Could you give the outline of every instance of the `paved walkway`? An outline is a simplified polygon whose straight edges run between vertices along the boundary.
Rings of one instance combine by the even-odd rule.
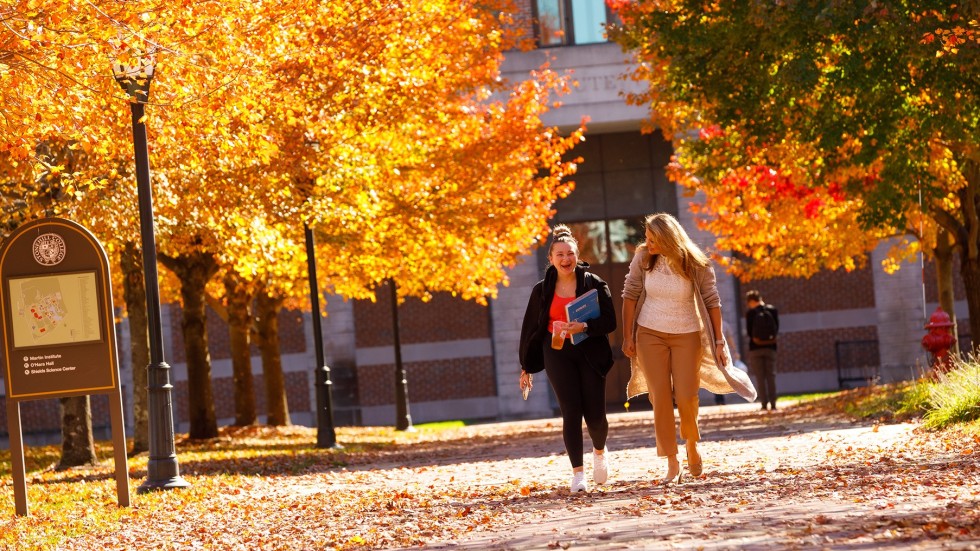
[[[567,490],[569,467],[562,451],[558,423],[526,422],[525,437],[499,442],[499,447],[481,450],[483,459],[470,464],[469,475],[461,477],[460,464],[435,466],[418,473],[417,484],[468,484],[475,480],[495,486],[517,478],[530,490],[524,500],[508,500],[518,514],[486,530],[450,541],[430,542],[424,548],[477,550],[492,549],[832,549],[977,549],[980,542],[980,474],[975,455],[966,455],[915,434],[916,424],[875,425],[854,423],[844,418],[811,417],[805,407],[767,413],[750,404],[702,408],[704,476],[666,489],[652,482],[661,479],[666,465],[656,455],[649,412],[612,415],[610,441],[611,479],[586,495],[570,495]],[[591,476],[591,456],[586,456],[586,473]],[[521,434],[510,425],[505,434]],[[503,429],[499,424],[486,431]]]
[[[811,406],[784,407],[770,414],[746,404],[702,408],[704,476],[665,488],[656,483],[664,474],[665,462],[656,457],[650,411],[610,415],[610,480],[586,494],[569,494],[570,466],[564,454],[558,419],[476,425],[434,433],[419,433],[413,442],[306,456],[312,463],[298,470],[277,467],[294,465],[296,449],[271,447],[252,459],[184,461],[185,471],[199,476],[191,489],[148,498],[143,510],[135,507],[113,528],[63,541],[59,548],[67,551],[96,549],[311,550],[345,549],[526,550],[571,549],[760,549],[980,549],[980,437],[919,431],[916,424],[859,424]],[[591,455],[586,456],[586,473],[591,476]],[[226,480],[221,473],[239,473]]]

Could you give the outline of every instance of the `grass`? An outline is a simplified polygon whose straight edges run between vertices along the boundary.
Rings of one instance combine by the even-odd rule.
[[[930,408],[930,396],[935,386],[932,381],[924,378],[912,382],[911,386],[907,387],[902,400],[898,407],[897,412],[900,417],[918,417],[922,416],[928,412]]]
[[[0,450],[0,510],[10,514],[0,518],[0,549],[52,549],[67,538],[114,526],[129,510],[117,507],[118,501],[112,476],[112,448],[108,442],[96,442],[96,455],[103,459],[98,466],[56,471],[54,468],[60,457],[60,446],[56,445],[25,447],[25,461],[29,518],[14,517],[14,502],[10,450]],[[139,468],[140,459],[130,460],[130,469]],[[145,469],[145,457],[142,462]]]
[[[799,403],[818,401],[838,394],[838,391],[828,391],[824,392],[781,395],[779,397],[780,400],[793,401]]]
[[[928,428],[941,428],[955,424],[968,422],[980,419],[980,364],[975,361],[959,363],[956,368],[946,373],[940,374],[937,381],[930,390],[928,401],[931,407],[924,417],[924,425]]]
[[[935,376],[926,376],[916,380],[866,387],[843,392],[828,398],[833,407],[855,417],[883,421],[900,421],[912,419],[922,419],[924,428],[936,430],[957,425],[966,430],[980,433],[980,359],[959,360],[948,373],[940,373]]]
[[[917,397],[921,396],[921,388],[928,385],[921,381],[904,381],[897,383],[864,387],[841,393],[844,399],[840,409],[851,416],[867,419],[875,419],[881,421],[900,421],[920,417],[926,412],[920,399],[910,400],[911,396]]]
[[[428,431],[432,431],[436,432],[468,426],[470,423],[463,420],[450,420],[448,421],[444,421],[418,424],[414,425],[417,430]]]

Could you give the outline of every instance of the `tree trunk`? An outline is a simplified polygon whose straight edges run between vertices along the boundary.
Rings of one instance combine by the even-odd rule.
[[[64,469],[77,466],[92,465],[96,463],[92,425],[90,401],[88,396],[75,396],[60,399],[62,414],[62,457],[56,469]]]
[[[183,303],[182,329],[187,365],[188,382],[189,436],[194,439],[203,439],[218,437],[217,425],[211,385],[211,368],[208,341],[206,317],[206,285],[217,270],[217,262],[213,254],[196,252],[174,257],[160,256],[163,263],[179,277],[181,284],[181,295]]]
[[[130,330],[130,347],[132,371],[133,421],[134,428],[132,448],[129,454],[134,455],[149,450],[148,417],[148,385],[149,347],[148,320],[144,276],[142,268],[142,255],[135,242],[127,242],[121,252],[120,263],[123,274],[123,291]]]
[[[256,423],[257,417],[249,338],[251,325],[250,305],[253,297],[244,281],[231,271],[224,279],[227,304],[227,320],[229,328],[232,361],[235,416],[235,426],[245,426]]]
[[[937,267],[937,284],[939,305],[949,315],[953,325],[952,331],[954,336],[958,336],[958,324],[955,313],[954,281],[953,274],[953,247],[950,241],[948,232],[940,228],[937,237],[937,245],[933,252]],[[959,355],[958,339],[954,343],[952,351],[955,355]]]
[[[964,227],[962,233],[962,243],[960,250],[962,263],[961,272],[966,290],[969,316],[972,349],[976,349],[976,344],[980,336],[980,216],[978,216],[978,200],[980,196],[980,162],[974,159],[966,159],[962,164],[966,185],[959,191]]]
[[[966,295],[969,313],[970,317],[969,321],[971,341],[971,350],[962,352],[973,352],[977,346],[977,342],[980,337],[980,260],[965,260],[961,269],[961,273],[966,290]]]
[[[283,299],[276,297],[271,297],[264,291],[258,293],[256,304],[257,308],[258,330],[262,337],[259,341],[265,385],[267,416],[267,424],[271,426],[280,426],[289,425],[290,421],[281,359],[278,316],[283,304]]]

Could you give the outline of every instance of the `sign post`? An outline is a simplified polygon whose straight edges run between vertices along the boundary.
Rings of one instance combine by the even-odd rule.
[[[23,516],[29,513],[19,403],[23,401],[93,394],[108,394],[119,506],[129,506],[130,498],[125,436],[108,259],[101,245],[87,229],[67,219],[47,218],[26,223],[13,232],[0,246],[0,316],[2,323],[0,362],[3,366],[6,389],[8,428],[10,437],[16,513]]]

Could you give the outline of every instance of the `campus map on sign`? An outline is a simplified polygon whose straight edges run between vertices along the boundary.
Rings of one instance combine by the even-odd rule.
[[[90,272],[37,277],[9,279],[14,348],[69,344],[102,340],[99,318],[96,273]]]

